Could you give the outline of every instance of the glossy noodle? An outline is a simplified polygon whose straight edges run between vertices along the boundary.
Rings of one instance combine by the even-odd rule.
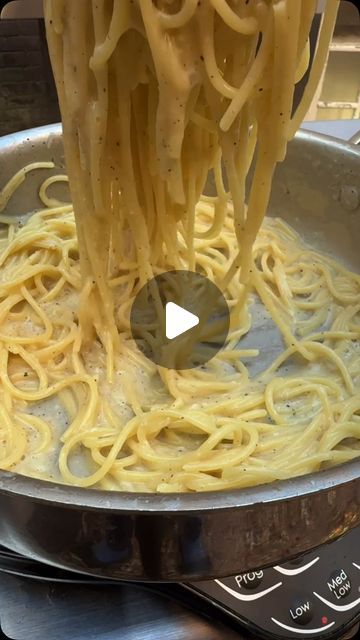
[[[39,193],[44,205],[21,226],[4,214],[1,243],[0,322],[1,432],[0,467],[84,487],[95,486],[115,490],[174,492],[216,490],[248,486],[303,474],[351,459],[360,454],[359,375],[360,276],[310,248],[282,220],[265,218],[275,165],[284,159],[287,146],[307,111],[323,68],[339,2],[328,0],[309,77],[301,103],[293,113],[294,88],[307,69],[309,55],[308,37],[316,5],[313,0],[232,0],[135,0],[45,0],[47,35],[62,114],[65,152],[72,204],[59,203],[50,195],[53,181],[67,180],[67,176],[48,177]],[[140,353],[132,339],[129,320],[132,303],[140,288],[157,274],[174,269],[187,269],[203,273],[223,290],[231,312],[231,330],[225,348],[205,366],[185,371],[155,366]],[[282,352],[266,370],[251,366],[261,361],[254,322],[255,306],[282,332]],[[21,170],[5,187],[0,198],[3,209],[28,170],[50,168],[39,163]],[[214,177],[216,196],[204,196],[209,173]],[[252,348],[245,347],[244,339],[254,331]],[[144,330],[144,341],[152,336]]]

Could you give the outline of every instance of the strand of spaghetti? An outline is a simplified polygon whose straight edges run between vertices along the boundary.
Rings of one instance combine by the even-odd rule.
[[[2,378],[2,382],[5,387],[11,394],[15,398],[22,400],[35,402],[56,395],[63,389],[77,383],[84,383],[89,387],[92,397],[97,399],[97,389],[95,381],[90,376],[82,375],[75,375],[49,386],[46,388],[33,391],[25,391],[14,386],[9,379],[7,372],[8,352],[2,349],[0,356],[0,366]],[[94,400],[92,404],[95,404]]]
[[[275,305],[268,292],[260,273],[254,264],[252,276],[255,288],[274,321],[280,329],[287,345],[292,345],[304,357],[308,360],[311,360],[311,354],[306,349],[303,343],[297,340],[289,327],[280,315]]]
[[[214,10],[210,7],[203,7],[203,10],[200,22],[201,43],[205,67],[209,80],[215,89],[224,97],[232,99],[236,96],[237,92],[236,88],[230,85],[224,78],[218,66],[214,49],[214,41],[213,37],[214,25]]]
[[[109,30],[105,37],[101,43],[96,43],[93,55],[90,59],[89,64],[90,68],[94,71],[107,63],[114,51],[121,37],[132,25],[131,18],[130,5],[128,0],[124,0],[121,2],[114,2]]]
[[[289,124],[286,138],[291,139],[295,134],[304,119],[309,108],[324,69],[328,54],[328,49],[334,29],[336,19],[339,5],[339,0],[327,0],[326,7],[326,11],[323,16],[320,34],[310,73],[301,101],[296,110]]]
[[[196,460],[183,464],[184,471],[215,471],[219,469],[225,470],[226,468],[239,463],[246,459],[253,454],[258,444],[259,436],[257,430],[245,424],[241,428],[248,436],[248,443],[239,447],[235,447],[230,451],[211,451],[212,456],[207,459],[203,459],[198,455],[193,456]],[[209,456],[209,448],[213,449],[218,440],[218,443],[230,433],[234,426],[221,427],[218,434],[214,434],[207,439],[206,443],[206,448],[202,445],[204,447],[203,454]]]
[[[177,13],[169,14],[159,11],[158,16],[160,24],[164,29],[178,29],[182,27],[191,20],[197,8],[198,4],[198,0],[184,0],[183,4],[181,8]]]
[[[331,361],[338,369],[341,374],[345,384],[350,394],[354,394],[354,384],[349,373],[347,368],[340,357],[333,350],[319,342],[305,343],[305,344],[310,347],[313,352],[317,352]]]
[[[8,434],[12,434],[10,452],[7,454],[5,449],[5,455],[1,455],[1,449],[5,447],[0,447],[0,469],[10,469],[15,464],[19,462],[24,454],[25,454],[27,442],[25,432],[19,425],[15,426],[6,408],[0,405],[0,412],[1,422],[6,428]]]
[[[272,108],[273,112],[271,117],[276,127],[272,131],[272,135],[277,141],[278,151],[276,155],[277,161],[282,161],[285,157],[287,145],[286,130],[291,117],[295,84],[294,79],[296,75],[298,41],[301,10],[301,3],[297,2],[293,3],[278,3],[273,5],[275,39],[278,44],[274,52],[272,87]]]
[[[251,35],[255,33],[258,29],[258,22],[255,17],[241,18],[230,8],[228,4],[223,2],[220,0],[210,0],[212,5],[217,12],[221,17],[226,24],[234,31],[241,34],[246,35]]]
[[[4,210],[10,199],[17,189],[25,180],[27,173],[33,170],[42,169],[53,169],[55,165],[53,162],[35,162],[27,165],[18,171],[5,185],[0,192],[0,212]]]
[[[89,476],[84,478],[79,477],[72,474],[68,466],[68,457],[71,450],[75,446],[82,440],[82,434],[75,434],[64,444],[61,450],[59,458],[59,467],[63,477],[71,484],[82,487],[88,487],[93,485],[103,479],[110,470],[118,455],[125,443],[129,438],[135,432],[140,419],[136,416],[130,421],[118,436],[113,445],[105,461],[97,471]]]
[[[39,196],[42,201],[46,207],[51,208],[58,207],[69,206],[69,203],[60,203],[57,199],[48,197],[47,192],[47,188],[56,183],[60,183],[64,182],[68,184],[69,180],[67,175],[58,175],[56,176],[51,176],[44,181],[41,186],[39,192]]]
[[[56,284],[50,291],[46,291],[42,297],[41,295],[41,301],[44,303],[52,301],[59,297],[61,291],[66,283],[66,279],[64,277],[60,277],[57,283]]]
[[[241,86],[234,95],[227,96],[233,99],[222,117],[220,123],[221,130],[225,132],[229,130],[238,114],[239,113],[259,82],[265,70],[271,52],[271,48],[273,41],[273,25],[271,12],[269,13],[268,21],[264,31],[261,44],[253,65],[249,69],[248,73]]]
[[[145,28],[148,41],[152,51],[153,61],[156,67],[158,76],[162,81],[162,76],[166,77],[180,93],[188,88],[188,79],[184,71],[175,56],[171,54],[166,40],[162,36],[162,30],[160,22],[161,16],[154,6],[152,2],[151,3],[146,0],[139,0],[139,5],[144,23]]]
[[[23,423],[25,426],[29,425],[35,429],[42,437],[42,441],[39,445],[36,450],[33,451],[33,455],[37,455],[41,453],[46,453],[48,449],[51,445],[53,440],[53,436],[52,431],[48,423],[44,420],[37,416],[26,413],[21,413],[19,412],[17,417],[19,421]]]
[[[74,341],[77,333],[77,328],[75,324],[73,324],[68,332],[66,336],[51,343],[46,347],[36,350],[36,356],[40,363],[42,361],[47,361],[52,358],[54,358],[58,355],[66,353],[67,347],[71,345]]]
[[[48,377],[47,373],[44,368],[37,359],[32,353],[27,351],[19,344],[13,343],[7,346],[8,351],[7,355],[11,354],[20,356],[25,363],[35,372],[39,380],[38,393],[43,393],[48,385]],[[8,375],[6,373],[7,380],[9,380]]]
[[[310,45],[309,40],[308,40],[303,50],[297,69],[295,78],[295,82],[298,83],[304,76],[306,72],[309,67],[310,61]]]

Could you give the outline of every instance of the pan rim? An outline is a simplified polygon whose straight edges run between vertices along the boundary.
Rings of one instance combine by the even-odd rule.
[[[290,501],[316,493],[329,492],[342,486],[360,481],[360,460],[359,458],[334,467],[309,474],[247,488],[219,491],[165,494],[109,491],[90,488],[83,488],[24,476],[17,473],[0,470],[0,493],[8,496],[30,498],[37,502],[62,506],[70,509],[75,508],[116,513],[169,513],[184,514],[195,511],[199,513],[210,513],[214,511],[247,508],[278,502]]]

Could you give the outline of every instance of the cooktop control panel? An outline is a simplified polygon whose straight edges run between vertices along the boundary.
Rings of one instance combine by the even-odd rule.
[[[257,638],[316,638],[325,639],[340,638],[346,630],[354,625],[360,617],[360,557],[359,530],[356,529],[337,541],[322,547],[318,553],[312,552],[303,556],[299,559],[267,569],[246,573],[223,579],[188,584],[184,586],[238,620],[240,624],[256,634]]]

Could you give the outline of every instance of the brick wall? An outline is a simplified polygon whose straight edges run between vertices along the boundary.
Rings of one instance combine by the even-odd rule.
[[[0,20],[0,136],[16,131],[59,121],[60,117],[55,87],[50,64],[46,42],[44,24],[43,20],[26,19],[28,20]]]

